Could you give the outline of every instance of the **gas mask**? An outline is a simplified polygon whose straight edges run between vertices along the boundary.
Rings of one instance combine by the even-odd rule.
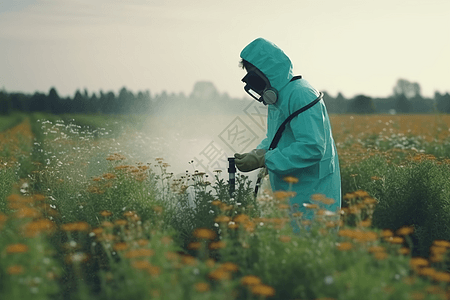
[[[278,93],[276,89],[271,86],[269,81],[265,75],[260,71],[256,68],[251,68],[244,77],[241,81],[245,83],[244,90],[253,98],[258,101],[263,103],[264,105],[277,103],[276,102],[278,98]]]

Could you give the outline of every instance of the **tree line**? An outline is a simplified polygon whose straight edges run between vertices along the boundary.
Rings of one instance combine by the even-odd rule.
[[[77,90],[72,97],[60,97],[58,93],[54,87],[49,90],[48,94],[37,92],[30,94],[15,92],[9,93],[4,90],[0,91],[0,114],[5,115],[16,111],[25,112],[43,112],[55,114],[75,113],[90,114],[128,114],[141,113],[150,114],[179,113],[196,111],[202,113],[239,113],[242,107],[242,101],[253,101],[246,98],[242,99],[232,98],[225,93],[220,94],[212,83],[207,81],[202,81],[195,84],[192,92],[188,97],[182,93],[177,94],[164,92],[153,95],[148,91],[141,91],[134,93],[125,87],[121,88],[117,94],[112,91],[95,93]],[[329,113],[352,113],[361,114],[384,113],[432,113],[437,112],[450,113],[450,96],[448,92],[444,94],[435,91],[434,98],[426,98],[421,95],[420,85],[404,79],[399,79],[393,89],[393,94],[386,98],[374,98],[364,95],[358,95],[350,99],[345,98],[340,92],[335,98],[324,91],[324,99]]]

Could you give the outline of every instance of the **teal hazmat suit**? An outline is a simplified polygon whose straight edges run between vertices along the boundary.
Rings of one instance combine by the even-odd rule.
[[[267,135],[256,148],[266,150],[264,157],[265,165],[268,170],[272,191],[289,190],[289,184],[282,179],[289,175],[298,179],[298,183],[292,185],[292,189],[297,195],[290,200],[290,206],[302,213],[306,219],[311,219],[313,215],[310,210],[304,207],[303,203],[312,203],[311,196],[315,194],[321,194],[335,200],[334,204],[327,205],[326,209],[334,212],[341,207],[341,184],[339,162],[335,144],[326,107],[322,100],[304,112],[292,119],[287,125],[276,148],[269,151],[269,146],[277,130],[283,121],[294,112],[313,101],[319,96],[319,92],[312,87],[305,79],[291,80],[294,76],[292,63],[286,54],[274,44],[262,38],[258,38],[245,47],[241,52],[240,57],[250,63],[262,72],[270,82],[271,86],[278,91],[278,97],[276,103],[268,105]]]

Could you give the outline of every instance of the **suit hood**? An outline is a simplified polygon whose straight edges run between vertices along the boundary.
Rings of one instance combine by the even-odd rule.
[[[293,78],[293,66],[288,56],[277,46],[271,42],[263,38],[257,38],[245,47],[240,53],[240,57],[253,65],[261,71],[266,76],[273,87],[279,91]]]

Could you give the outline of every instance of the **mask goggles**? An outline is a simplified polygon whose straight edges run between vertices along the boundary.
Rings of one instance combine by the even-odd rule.
[[[265,104],[266,105],[275,103],[277,97],[276,92],[271,86],[269,81],[265,75],[256,68],[251,68],[247,73],[241,81],[245,83],[244,89],[250,96],[256,100]]]

